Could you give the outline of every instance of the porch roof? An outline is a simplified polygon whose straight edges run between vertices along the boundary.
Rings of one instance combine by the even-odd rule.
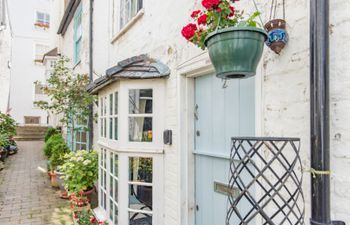
[[[164,78],[170,76],[170,70],[168,66],[164,64],[157,60],[151,58],[147,55],[143,54],[145,55],[141,55],[126,59],[117,63],[117,65],[110,68],[106,70],[106,75],[103,76],[97,79],[93,82],[89,84],[87,88],[88,92],[93,93],[91,94],[96,94],[102,89],[108,85],[118,80],[125,79],[141,79]]]

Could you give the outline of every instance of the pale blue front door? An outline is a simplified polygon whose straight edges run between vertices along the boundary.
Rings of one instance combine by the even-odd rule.
[[[223,88],[223,82],[214,75],[208,75],[195,79],[195,163],[195,183],[197,211],[196,212],[196,225],[225,225],[225,220],[228,203],[226,194],[220,193],[220,188],[228,184],[229,159],[231,146],[231,137],[238,136],[254,136],[255,132],[255,85],[254,78],[239,80],[231,80],[227,82],[226,88]],[[230,225],[235,225],[239,224],[237,218],[233,218]],[[239,206],[244,210],[249,206],[247,202]]]

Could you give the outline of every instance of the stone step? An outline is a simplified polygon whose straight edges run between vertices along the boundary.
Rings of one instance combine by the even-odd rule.
[[[49,127],[43,126],[39,126],[35,125],[31,126],[25,125],[27,126],[21,126],[17,127],[17,134],[14,138],[18,141],[23,141],[40,140],[44,140],[45,135],[48,128]]]
[[[40,136],[16,136],[14,137],[15,141],[33,141],[40,140],[44,140],[44,137]]]

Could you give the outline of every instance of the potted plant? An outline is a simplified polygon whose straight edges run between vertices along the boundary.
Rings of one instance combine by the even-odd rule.
[[[69,150],[67,144],[63,141],[65,140],[61,139],[61,143],[57,143],[54,147],[53,145],[51,156],[49,162],[50,160],[50,167],[53,174],[54,175],[50,177],[52,178],[53,176],[55,180],[58,187],[60,188],[61,192],[61,197],[63,198],[67,198],[67,196],[66,191],[65,191],[62,177],[64,174],[60,172],[59,168],[64,162],[64,158],[65,154],[69,152]]]
[[[48,173],[50,177],[52,187],[59,187],[59,184],[57,178],[57,174],[55,173],[55,169],[56,169],[60,160],[63,160],[59,157],[63,157],[63,156],[66,152],[66,148],[61,146],[65,145],[65,142],[61,134],[56,134],[52,136],[51,136],[45,144],[44,147],[44,153],[47,157],[49,159],[48,164]],[[51,158],[54,152],[52,151],[56,148],[55,157]],[[55,162],[50,161],[53,159]],[[61,152],[62,156],[59,156]],[[60,146],[61,147],[56,147],[58,146]]]
[[[6,148],[9,144],[9,140],[7,135],[3,134],[0,133],[0,159],[3,163],[7,157],[8,153],[6,149]]]
[[[255,75],[257,66],[261,58],[265,41],[267,37],[266,32],[260,28],[255,19],[261,14],[257,11],[247,18],[244,17],[244,12],[236,10],[229,0],[202,0],[202,4],[205,10],[197,10],[193,12],[191,16],[195,23],[191,23],[182,28],[182,35],[189,41],[203,49],[208,48],[209,55],[216,72],[217,77],[226,79],[235,78],[246,78]]]
[[[6,139],[5,144],[4,142],[2,148],[1,153],[2,157],[1,158],[3,161],[9,154],[13,154],[16,153],[18,149],[16,144],[13,138],[16,134],[16,129],[17,125],[16,121],[8,114],[5,114],[0,112],[0,135],[2,135],[2,139]]]
[[[65,156],[65,163],[60,167],[60,171],[64,174],[62,177],[64,181],[64,185],[66,189],[72,194],[72,193],[76,196],[87,196],[91,201],[91,194],[95,191],[94,184],[97,179],[98,175],[98,155],[96,151],[91,151],[81,150],[76,153],[71,152]]]
[[[98,221],[96,217],[92,214],[91,210],[84,210],[80,212],[78,212],[73,214],[73,218],[74,224],[79,225],[91,225],[96,224],[100,225],[104,225],[107,223],[100,221]]]

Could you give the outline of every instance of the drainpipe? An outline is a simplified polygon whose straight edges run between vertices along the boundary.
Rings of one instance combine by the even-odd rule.
[[[311,96],[310,100],[311,104],[311,167],[315,172],[315,176],[311,176],[311,225],[346,225],[341,221],[331,221],[330,189],[330,140],[329,99],[329,4],[330,0],[310,0],[310,90]]]
[[[89,54],[89,75],[90,83],[93,82],[93,6],[94,2],[95,1],[91,0],[88,2],[90,3],[89,10]],[[93,105],[90,105],[90,113],[88,125],[89,129],[89,149],[92,149],[93,137],[94,139],[93,130],[93,114],[94,116],[93,109]]]

